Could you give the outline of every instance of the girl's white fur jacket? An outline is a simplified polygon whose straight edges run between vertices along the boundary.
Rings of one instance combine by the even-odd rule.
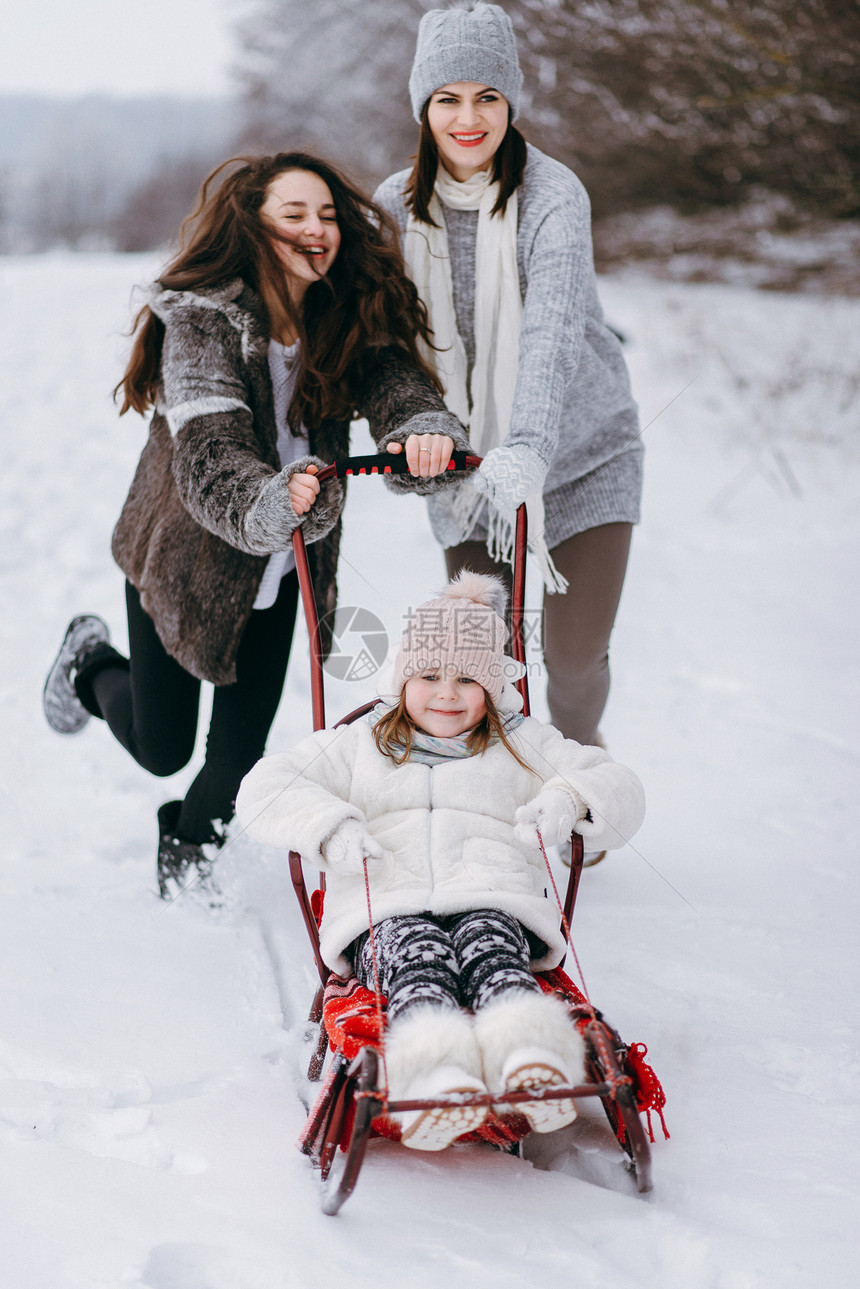
[[[367,721],[315,733],[289,752],[263,758],[245,778],[236,801],[237,814],[244,828],[259,842],[299,852],[306,862],[327,872],[325,910],[320,932],[322,957],[334,971],[343,972],[348,965],[341,953],[368,925],[363,871],[340,867],[326,845],[347,818],[361,821],[383,851],[385,859],[368,865],[374,923],[391,916],[427,911],[439,915],[491,907],[508,911],[548,947],[532,965],[547,970],[562,960],[566,948],[557,907],[545,896],[546,872],[538,841],[527,847],[514,834],[515,812],[545,787],[572,788],[585,801],[593,818],[577,825],[589,850],[620,847],[638,830],[644,814],[644,794],[637,776],[596,747],[582,746],[533,718],[526,718],[509,739],[535,773],[523,769],[500,742],[482,754],[429,766],[414,761],[399,765],[378,751]]]

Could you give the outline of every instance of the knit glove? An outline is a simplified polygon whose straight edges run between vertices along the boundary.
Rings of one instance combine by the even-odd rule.
[[[311,543],[326,535],[335,526],[345,499],[343,485],[338,479],[332,479],[321,485],[320,492],[310,511],[303,516],[298,516],[293,508],[288,487],[289,478],[295,473],[306,472],[308,464],[315,464],[319,470],[325,469],[325,463],[317,457],[308,455],[299,459],[267,478],[259,488],[256,497],[246,512],[243,521],[244,548],[260,555],[290,549],[292,532],[301,524],[305,542]]]
[[[523,443],[492,449],[484,458],[481,465],[470,481],[476,491],[486,496],[495,510],[502,512],[516,510],[531,494],[542,489],[546,473],[546,467],[536,453]]]
[[[568,840],[576,824],[587,815],[587,805],[574,789],[545,788],[531,801],[516,811],[515,834],[520,841],[530,846],[535,844],[537,829],[545,846],[560,844]]]
[[[358,874],[363,873],[363,859],[367,860],[368,870],[382,862],[385,856],[383,850],[370,835],[364,823],[356,818],[349,818],[340,824],[325,844],[325,859],[332,867],[343,873]]]

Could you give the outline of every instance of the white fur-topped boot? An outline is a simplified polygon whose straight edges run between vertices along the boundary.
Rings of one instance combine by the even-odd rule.
[[[433,1099],[441,1095],[460,1093],[482,1093],[488,1090],[481,1077],[481,1055],[475,1039],[472,1018],[464,1011],[421,1005],[393,1022],[386,1037],[385,1056],[390,1100]],[[488,1113],[488,1106],[454,1106],[408,1111],[396,1116],[400,1123],[402,1144],[414,1149],[436,1151],[446,1148],[459,1136],[473,1131],[482,1124]]]
[[[584,1045],[562,1000],[552,995],[512,989],[475,1014],[475,1034],[482,1054],[484,1079],[491,1091],[511,1091],[577,1084],[583,1080]],[[524,1115],[533,1130],[543,1133],[554,1131],[573,1121],[577,1112],[573,1098],[505,1104],[498,1106],[500,1113],[515,1110]]]

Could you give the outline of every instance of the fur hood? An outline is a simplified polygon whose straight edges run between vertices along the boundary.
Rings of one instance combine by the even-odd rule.
[[[167,651],[193,676],[221,685],[235,681],[235,658],[269,555],[289,547],[292,530],[303,524],[326,651],[331,643],[323,619],[335,610],[337,561],[344,487],[337,479],[325,484],[310,514],[299,520],[291,508],[287,485],[291,473],[349,455],[349,422],[329,420],[309,433],[311,454],[281,470],[268,353],[268,324],[260,298],[242,281],[234,278],[217,287],[178,291],[152,286],[142,300],[164,324],[159,391],[146,443],[112,539],[114,558],[137,590]],[[469,446],[461,425],[447,411],[432,385],[393,350],[382,350],[366,363],[366,376],[356,413],[366,417],[378,446],[426,431],[452,435],[458,448]],[[455,482],[450,477],[430,482],[431,490]]]

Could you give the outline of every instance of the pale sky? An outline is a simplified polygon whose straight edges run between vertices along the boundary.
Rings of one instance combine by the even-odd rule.
[[[230,89],[228,70],[233,51],[231,24],[248,6],[248,0],[28,0],[8,0],[0,6],[0,93],[42,93],[58,95],[104,92],[131,95],[146,93],[175,93],[194,96],[227,93]]]

